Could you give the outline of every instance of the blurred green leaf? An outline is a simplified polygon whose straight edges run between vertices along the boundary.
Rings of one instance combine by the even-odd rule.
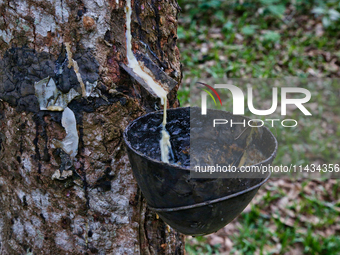
[[[228,30],[228,31],[232,30],[234,26],[233,22],[230,21],[226,22],[223,26],[223,30]]]
[[[335,20],[335,21],[339,19],[340,17],[340,13],[334,9],[330,9],[328,12],[329,16],[331,20]]]
[[[270,12],[274,15],[279,17],[282,18],[285,12],[286,8],[284,5],[270,5],[267,7],[269,12]]]
[[[222,10],[220,10],[216,12],[215,15],[215,16],[218,20],[223,22],[225,18],[224,17],[224,11]]]
[[[331,24],[331,19],[330,21],[329,17],[325,16],[322,18],[322,23],[325,28],[328,28]]]
[[[261,3],[265,5],[270,5],[280,2],[280,0],[260,0],[260,4]]]
[[[259,26],[253,25],[246,25],[248,26],[244,26],[241,30],[241,33],[247,36],[251,36],[251,35],[255,34],[256,30],[256,28]]]
[[[182,27],[178,27],[177,34],[178,38],[180,39],[184,39],[185,37],[184,32],[184,28]]]
[[[199,7],[200,9],[215,8],[219,8],[222,2],[223,1],[217,0],[214,0],[210,1],[206,1],[202,3]]]
[[[264,34],[263,38],[265,41],[274,42],[274,43],[279,41],[281,37],[279,33],[275,31],[268,31]]]
[[[316,14],[317,15],[321,15],[325,13],[326,11],[326,9],[322,7],[316,7],[312,9],[312,13]]]

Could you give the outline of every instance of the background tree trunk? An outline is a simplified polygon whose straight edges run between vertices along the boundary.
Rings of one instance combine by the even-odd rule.
[[[127,2],[120,0],[63,0],[49,1],[27,0],[0,0],[0,211],[0,254],[184,254],[183,236],[168,227],[147,208],[132,174],[122,139],[122,132],[131,120],[159,107],[159,100],[152,97],[143,88],[133,83],[129,76],[119,68],[119,62],[126,62],[125,14],[124,9]],[[176,46],[178,3],[174,0],[134,0],[132,4],[132,20],[133,48],[146,53],[173,78],[180,82],[179,50]],[[34,83],[51,76],[60,92],[66,93],[73,89],[81,93],[80,83],[66,53],[66,43],[70,44],[73,59],[78,63],[80,76],[85,84],[97,84],[95,91],[88,97],[77,97],[67,105],[75,114],[79,139],[78,153],[74,161],[56,145],[55,140],[63,140],[67,134],[61,123],[62,111],[40,111]],[[168,96],[170,108],[178,106],[175,88]],[[60,169],[71,174],[62,180],[52,178]]]

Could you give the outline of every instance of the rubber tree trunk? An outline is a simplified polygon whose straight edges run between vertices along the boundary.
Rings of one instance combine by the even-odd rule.
[[[122,132],[129,122],[141,115],[159,108],[160,102],[139,86],[118,66],[121,61],[126,63],[125,8],[126,2],[121,0],[61,0],[49,1],[27,0],[0,0],[0,238],[0,254],[184,254],[183,236],[167,226],[153,213],[149,211],[132,174],[122,139]],[[179,82],[181,78],[180,71],[179,52],[176,46],[177,32],[177,16],[180,9],[176,1],[152,0],[134,0],[132,4],[132,22],[133,48],[146,53],[173,78]],[[40,83],[46,85],[47,81],[55,84],[59,99],[66,97],[72,91],[78,95],[73,100],[65,101],[76,119],[76,133],[63,124],[63,111],[50,108],[44,110],[36,88]],[[65,145],[68,136],[78,138],[78,150],[68,154]],[[169,107],[177,107],[176,88],[168,96]],[[84,96],[82,86],[88,90]],[[51,105],[51,98],[44,98]],[[41,97],[48,95],[44,92]]]

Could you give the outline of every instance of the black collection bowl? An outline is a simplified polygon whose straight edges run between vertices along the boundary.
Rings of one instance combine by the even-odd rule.
[[[134,175],[141,190],[147,201],[149,208],[155,211],[165,222],[178,231],[187,235],[203,235],[215,232],[230,222],[244,210],[263,183],[267,181],[270,176],[270,172],[266,172],[259,175],[244,175],[238,176],[225,173],[224,178],[192,178],[193,169],[187,164],[183,166],[176,164],[165,163],[161,161],[159,143],[163,111],[159,111],[144,115],[131,122],[125,130],[123,135],[126,145],[127,151]],[[196,137],[196,144],[200,144],[206,149],[212,144],[221,146],[225,143],[229,147],[241,148],[246,146],[246,137],[238,140],[242,133],[242,127],[238,126],[234,128],[224,128],[217,131],[211,128],[201,130],[200,125],[208,124],[208,119],[196,118],[192,116],[200,116],[200,108],[185,107],[167,110],[167,119],[168,123],[166,127],[169,132],[175,159],[183,162],[187,160],[186,156],[190,150],[190,138]],[[260,139],[254,139],[254,145],[264,158],[253,164],[260,167],[270,165],[276,156],[277,142],[274,136],[266,127],[261,127],[262,133]],[[231,118],[235,121],[250,120],[243,116],[235,116],[228,112],[216,110],[208,110],[208,115],[222,117],[226,119]],[[240,158],[240,149],[226,152],[226,161],[230,158]],[[221,149],[211,153],[211,158],[225,152]],[[198,124],[192,123],[199,119]],[[237,147],[228,145],[237,144]],[[204,154],[210,153],[208,149]]]

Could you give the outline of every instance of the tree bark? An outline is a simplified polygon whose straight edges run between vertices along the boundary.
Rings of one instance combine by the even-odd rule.
[[[184,254],[183,236],[169,227],[149,210],[133,177],[122,139],[122,133],[129,122],[141,115],[160,108],[160,102],[133,81],[119,66],[120,61],[126,63],[125,8],[126,2],[121,0],[63,0],[49,1],[27,0],[0,0],[0,211],[0,254]],[[177,33],[177,16],[180,9],[176,1],[152,0],[134,0],[132,4],[132,22],[133,48],[146,53],[173,78],[179,82],[181,78],[180,71],[179,52],[176,45]],[[75,116],[79,147],[75,158],[66,153],[61,144],[68,135],[62,121],[63,115],[62,111],[41,110],[35,85],[48,77],[53,80],[62,96],[73,90],[80,94],[67,104]],[[169,107],[178,107],[176,96],[178,86],[168,96]],[[85,97],[81,96],[82,92],[81,79],[88,89],[89,83],[96,87]],[[81,81],[76,73],[74,61],[78,65]]]

